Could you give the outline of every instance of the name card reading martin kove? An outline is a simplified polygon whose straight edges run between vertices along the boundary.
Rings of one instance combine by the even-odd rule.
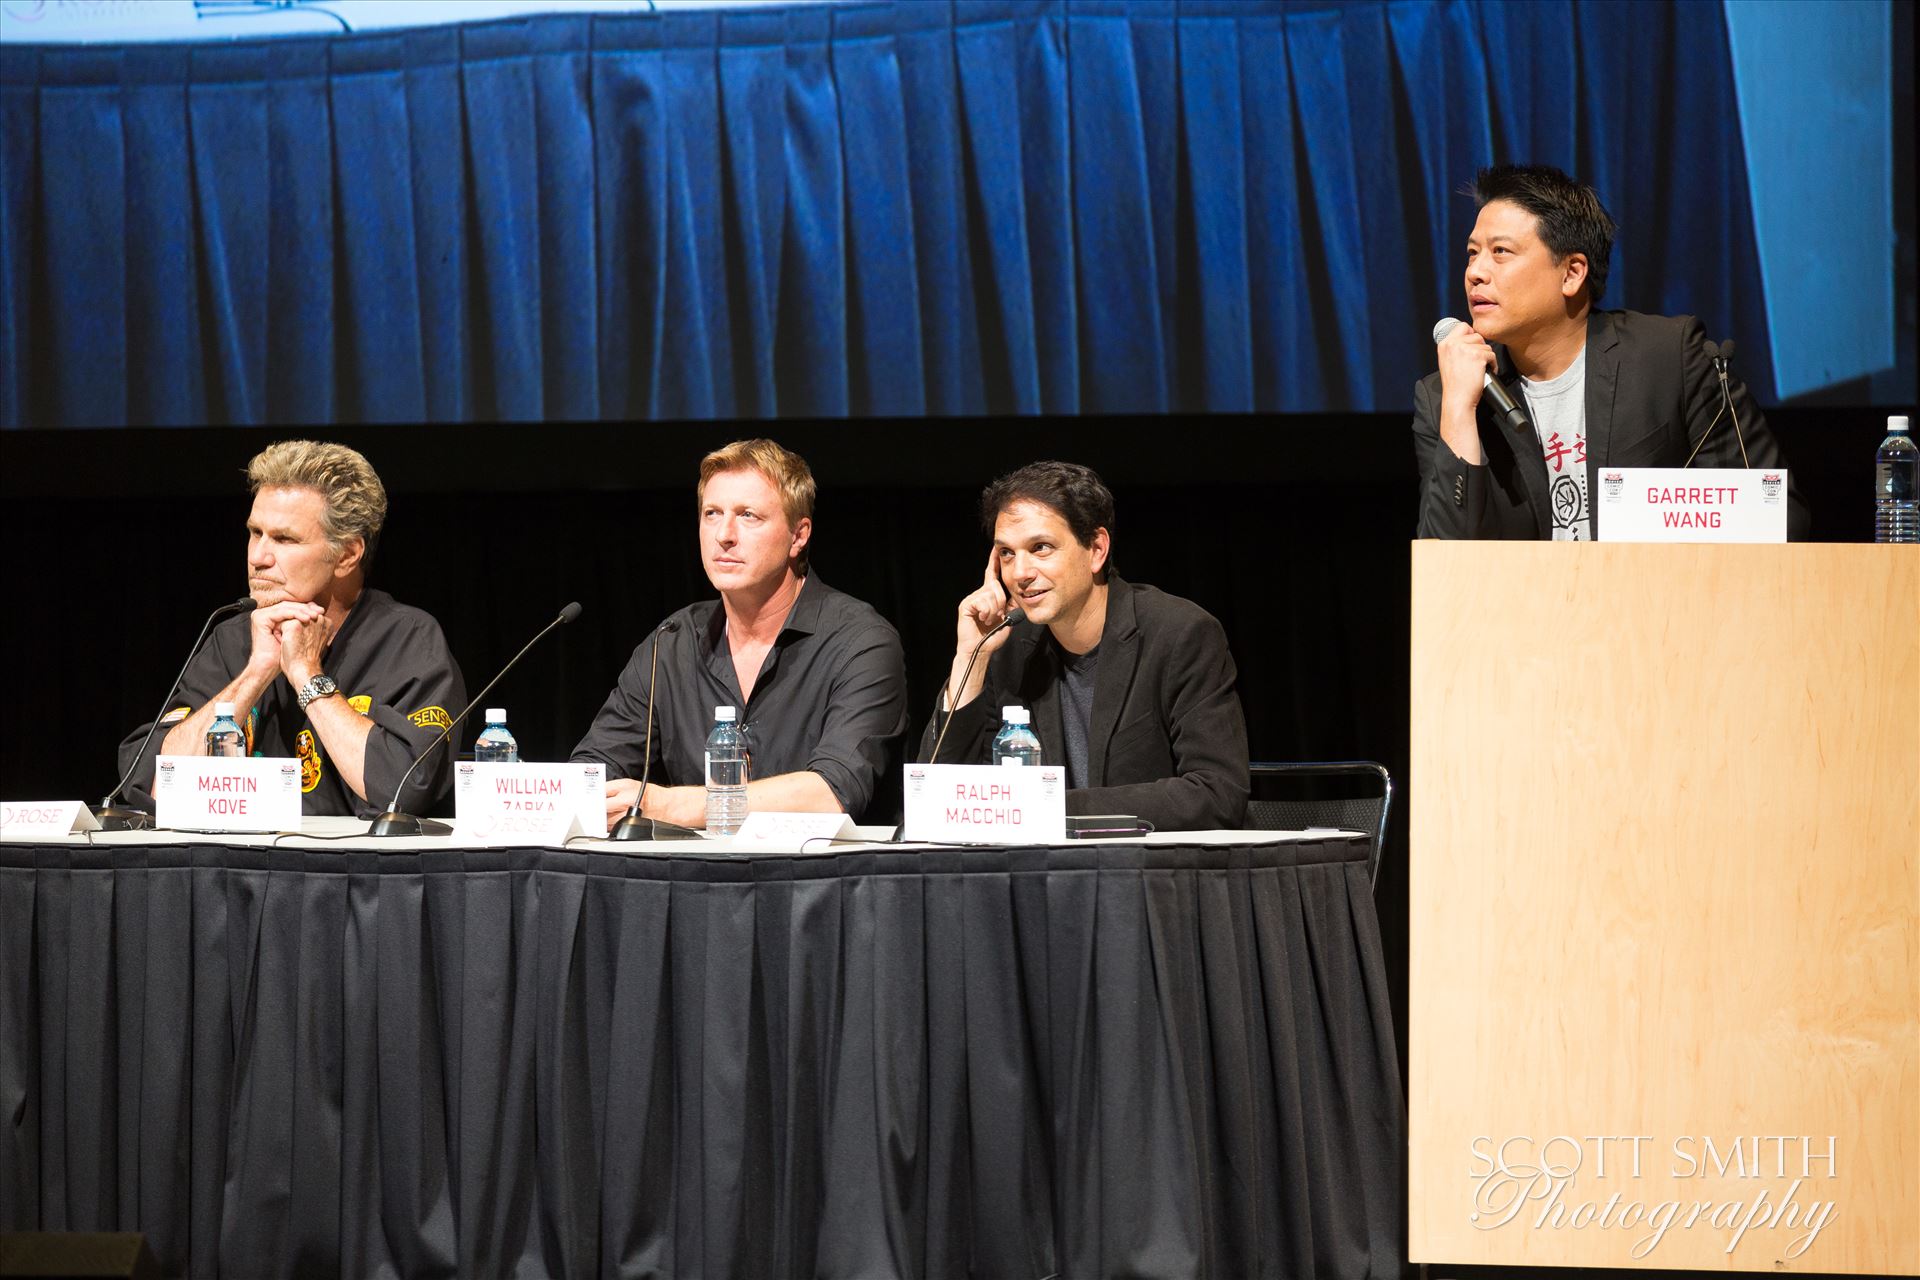
[[[605,802],[604,764],[459,762],[455,774],[455,839],[483,845],[561,843],[575,835],[605,837],[608,831]]]
[[[1669,543],[1781,543],[1787,541],[1788,473],[1783,469],[1600,468],[1598,475],[1600,491],[1594,504],[1596,541],[1608,542]]]
[[[942,765],[911,764],[904,767],[904,838],[911,841],[943,843],[1008,844],[1065,840],[1065,772],[1060,766]]]
[[[298,832],[302,821],[301,763],[293,757],[222,757],[162,755],[157,759],[155,784],[156,826],[164,829],[251,832]]]

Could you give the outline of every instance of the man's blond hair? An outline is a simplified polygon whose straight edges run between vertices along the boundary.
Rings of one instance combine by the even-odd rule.
[[[804,458],[769,439],[757,438],[733,442],[706,455],[700,465],[696,497],[697,504],[704,504],[704,490],[711,477],[728,472],[750,470],[760,472],[779,493],[783,510],[790,527],[797,527],[801,520],[812,518],[817,486]],[[804,574],[808,564],[807,550],[804,546],[797,560],[797,569]]]
[[[364,541],[369,557],[387,512],[387,495],[381,480],[363,454],[343,445],[305,440],[277,441],[254,457],[246,468],[252,494],[268,488],[311,489],[325,500],[321,526],[336,555],[343,551],[347,540],[357,537]]]

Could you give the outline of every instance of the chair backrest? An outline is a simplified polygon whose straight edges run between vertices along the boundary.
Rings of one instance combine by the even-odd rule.
[[[1247,830],[1297,830],[1309,827],[1331,827],[1364,831],[1370,835],[1369,881],[1376,884],[1391,804],[1392,782],[1385,766],[1369,761],[1254,763],[1250,765],[1251,798],[1247,813]]]

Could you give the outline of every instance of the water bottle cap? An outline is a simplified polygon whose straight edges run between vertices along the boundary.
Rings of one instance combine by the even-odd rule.
[[[1887,424],[1890,433],[1905,433],[1909,431],[1909,417],[1905,415],[1894,415],[1888,417]]]
[[[737,717],[737,709],[732,706],[715,706],[715,722],[734,722]]]
[[[1017,706],[1005,706],[1003,710],[1003,721],[1007,723],[1024,725],[1029,723],[1030,716],[1028,708]]]
[[[506,710],[502,708],[487,708],[484,714],[487,724],[504,724],[507,718]]]
[[[215,718],[232,718],[235,714],[235,703],[228,701],[215,702]]]

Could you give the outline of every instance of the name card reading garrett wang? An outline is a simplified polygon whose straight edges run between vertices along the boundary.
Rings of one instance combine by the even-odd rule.
[[[164,829],[251,832],[299,832],[302,820],[301,761],[291,757],[221,757],[161,755],[157,760],[155,786],[156,826]]]
[[[911,764],[904,767],[904,838],[913,842],[1008,844],[1065,840],[1065,770],[1060,766],[936,765]]]
[[[483,845],[558,844],[575,835],[605,837],[608,831],[605,802],[604,764],[528,763],[511,764],[459,762],[455,772],[455,839]]]
[[[1595,508],[1597,541],[1655,543],[1785,543],[1788,474],[1785,470],[1646,468],[1602,468],[1598,473],[1600,491]]]
[[[66,801],[38,801],[0,802],[0,839],[19,839],[59,837],[101,829],[85,802],[70,800]]]

